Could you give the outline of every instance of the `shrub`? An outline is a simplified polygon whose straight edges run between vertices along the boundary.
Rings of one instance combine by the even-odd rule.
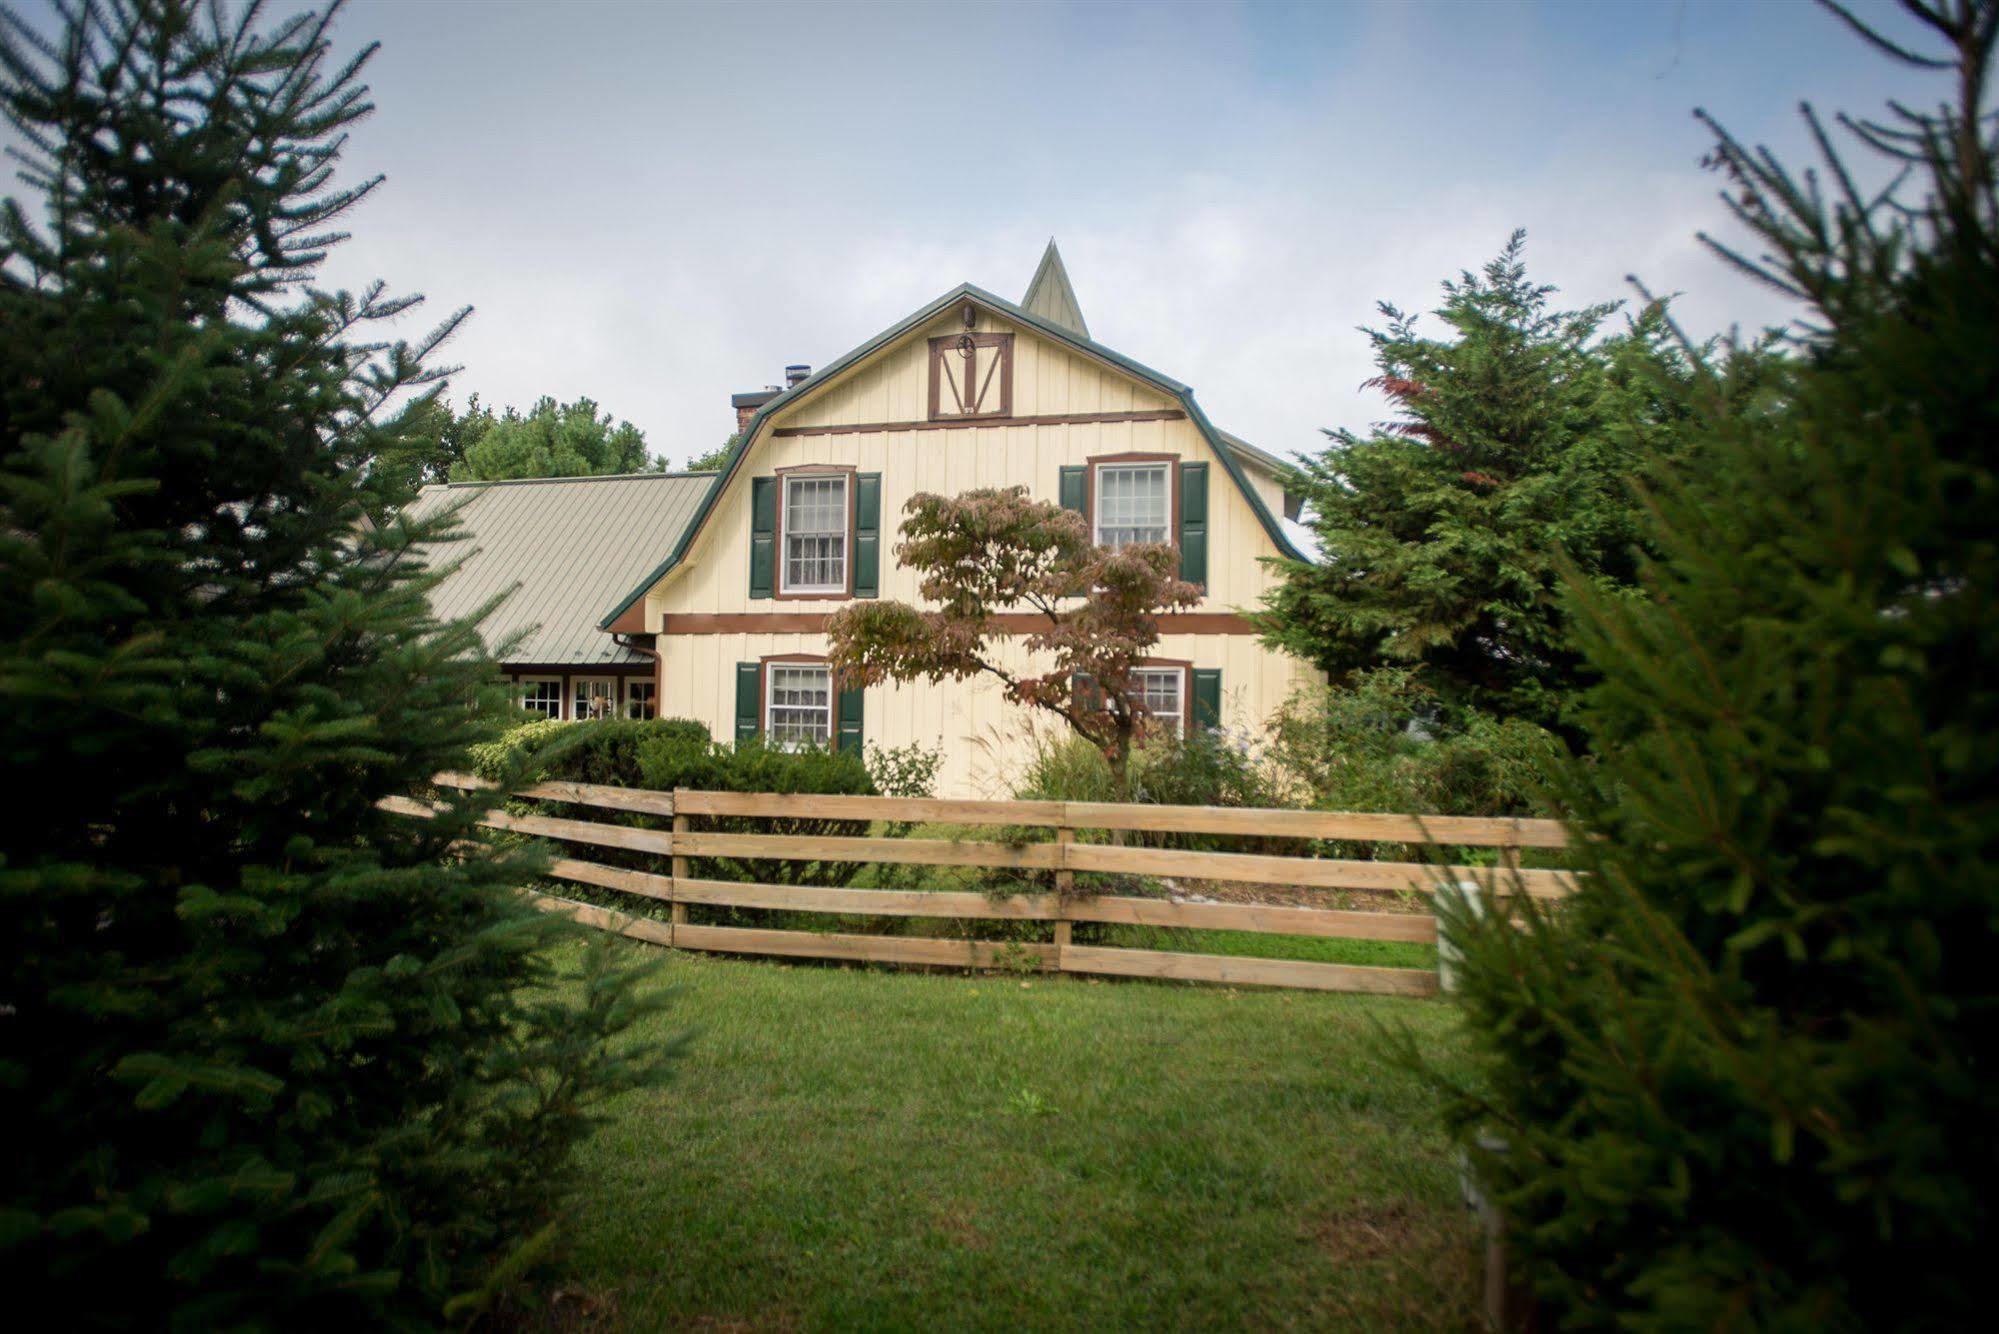
[[[1271,720],[1272,756],[1296,804],[1324,810],[1381,811],[1479,816],[1528,815],[1543,809],[1538,793],[1542,761],[1556,743],[1551,736],[1528,722],[1495,720],[1463,709],[1447,717],[1431,707],[1431,698],[1410,669],[1384,668],[1354,675],[1345,685],[1304,688],[1294,694]]]
[[[0,103],[43,206],[10,197],[0,221],[0,753],[15,776],[0,876],[0,1117],[15,1145],[0,1163],[0,1281],[67,1324],[90,1329],[430,1328],[463,1323],[547,1247],[593,1103],[650,1078],[660,1052],[616,1040],[639,1007],[626,950],[602,937],[581,988],[558,987],[547,946],[579,929],[534,910],[518,892],[538,868],[528,856],[446,857],[491,799],[456,797],[430,822],[381,810],[500,730],[506,702],[474,624],[434,619],[423,553],[449,535],[441,526],[362,522],[409,500],[374,462],[425,445],[384,403],[436,379],[422,360],[455,320],[415,346],[376,340],[408,300],[317,291],[331,223],[368,192],[333,180],[346,127],[370,110],[356,61],[331,63],[323,14],[265,22],[256,7],[155,1],[55,7],[68,32],[40,37],[11,9],[0,45]]]
[[[1926,117],[1895,106],[1888,131],[1842,117],[1903,161],[1856,166],[1832,159],[1805,179],[1724,137],[1717,152],[1774,283],[1806,299],[1809,338],[1759,412],[1730,412],[1720,391],[1703,422],[1699,467],[1653,479],[1657,560],[1644,570],[1645,600],[1576,596],[1581,649],[1602,678],[1584,710],[1600,774],[1566,774],[1588,880],[1560,916],[1528,911],[1527,930],[1454,912],[1468,1022],[1484,1080],[1453,1092],[1453,1115],[1467,1131],[1498,1131],[1509,1151],[1487,1154],[1467,1132],[1476,1171],[1509,1218],[1511,1246],[1551,1325],[1642,1330],[1967,1330],[1988,1319],[1999,1166],[1992,1128],[1999,1115],[1999,983],[1991,964],[1999,891],[1999,489],[1999,194],[1987,89],[1999,9],[1987,4],[1924,7],[1963,102]],[[1906,166],[1915,189],[1871,201],[1848,190]]]
[[[632,787],[646,786],[639,757],[642,748],[658,739],[671,738],[707,743],[709,733],[703,724],[689,719],[666,718],[645,720],[609,719],[572,723],[543,718],[519,725],[492,742],[473,749],[474,772],[490,780],[523,768],[540,778]]]
[[[945,756],[941,747],[926,747],[917,742],[902,747],[884,748],[870,744],[867,749],[867,767],[877,789],[884,797],[927,798],[934,795],[936,775]]]
[[[478,774],[496,780],[511,774],[515,784],[546,780],[566,780],[667,791],[675,789],[776,794],[876,795],[878,791],[865,764],[853,754],[824,749],[784,750],[755,736],[732,745],[714,742],[703,724],[685,719],[609,720],[572,723],[544,719],[522,724],[474,753]],[[864,864],[840,861],[702,858],[690,861],[689,875],[700,878],[841,886],[852,881]],[[715,832],[812,836],[853,836],[867,833],[868,821],[775,816],[696,818],[699,828]],[[670,828],[669,820],[651,815],[537,800],[514,803],[519,813],[562,816],[657,830]],[[666,875],[671,859],[649,853],[586,845],[575,854],[602,863]],[[629,911],[636,905],[629,897],[605,900]],[[564,894],[598,897],[567,887]]]
[[[646,787],[777,794],[877,795],[864,761],[850,753],[818,748],[787,750],[769,744],[759,735],[731,745],[713,742],[704,735],[697,739],[680,735],[655,738],[639,750],[640,768]],[[785,861],[728,857],[695,859],[688,868],[694,877],[787,884],[846,885],[861,871],[863,863],[826,860]],[[811,837],[859,836],[867,833],[869,822],[808,817],[704,817],[702,827],[721,833],[788,835]]]
[[[1110,764],[1099,749],[1077,737],[1039,735],[1016,796],[1021,799],[1090,802],[1136,801],[1140,803],[1250,808],[1283,804],[1267,766],[1250,737],[1245,733],[1202,729],[1183,739],[1155,732],[1131,756],[1129,795],[1122,794]],[[1153,831],[1127,831],[1122,838],[1142,845],[1209,850],[1280,852],[1296,850],[1295,840]]]

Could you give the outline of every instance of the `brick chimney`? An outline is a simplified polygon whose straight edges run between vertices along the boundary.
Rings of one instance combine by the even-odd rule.
[[[731,405],[736,414],[736,433],[744,432],[757,411],[779,394],[797,386],[809,377],[812,369],[810,365],[801,363],[785,366],[785,386],[769,385],[760,390],[732,394]]]
[[[771,385],[759,390],[732,394],[731,403],[736,415],[736,433],[746,430],[750,421],[761,407],[782,392],[778,386]]]

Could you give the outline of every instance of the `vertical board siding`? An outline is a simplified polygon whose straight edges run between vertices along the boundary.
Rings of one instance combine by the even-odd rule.
[[[681,565],[647,597],[647,626],[657,632],[666,614],[772,612],[774,603],[748,597],[751,523],[749,479],[801,464],[838,464],[881,475],[880,597],[919,601],[916,577],[893,556],[907,501],[918,492],[953,493],[1022,483],[1037,497],[1059,504],[1062,469],[1101,455],[1150,451],[1208,464],[1207,594],[1193,612],[1229,612],[1256,607],[1275,578],[1261,558],[1277,554],[1269,537],[1192,422],[1184,419],[777,437],[766,432]],[[1050,728],[1043,716],[1006,705],[995,681],[886,685],[867,692],[868,742],[889,747],[920,742],[945,749],[939,795],[989,798],[1010,793],[1031,753],[1033,733]],[[1178,401],[1018,325],[982,311],[977,330],[1015,332],[1013,411],[1020,417],[1177,409]],[[734,665],[781,653],[824,653],[823,635],[783,633],[661,635],[661,714],[695,718],[721,739],[735,731]],[[928,408],[928,338],[962,328],[956,310],[917,330],[771,424],[778,427],[922,421]],[[1252,635],[1166,635],[1153,655],[1222,672],[1222,726],[1258,728],[1300,683],[1318,676],[1310,667],[1262,647]],[[844,600],[795,599],[781,605],[786,612],[833,612]],[[1282,502],[1279,485],[1250,468],[1247,474],[1274,512]],[[1008,660],[1026,667],[1023,654],[1009,647]]]
[[[976,679],[968,682],[883,684],[866,691],[867,743],[890,748],[917,743],[944,749],[936,794],[949,797],[998,798],[1012,794],[1034,749],[1034,736],[1065,736],[1062,725],[1039,712],[1008,705],[997,682]],[[667,682],[663,716],[689,717],[704,724],[717,739],[729,739],[735,730],[735,664],[787,653],[824,653],[823,635],[726,633],[666,637],[662,642],[662,673]],[[1155,656],[1189,661],[1221,672],[1220,722],[1224,728],[1257,730],[1299,684],[1317,677],[1308,665],[1264,649],[1253,637],[1234,635],[1165,635]],[[1009,666],[1029,667],[1031,656],[1009,644],[1001,653]]]
[[[781,467],[833,463],[882,474],[883,598],[916,599],[916,579],[891,559],[905,503],[919,491],[953,495],[975,488],[1023,484],[1037,497],[1058,502],[1060,469],[1100,455],[1134,452],[1169,453],[1191,462],[1212,462],[1213,454],[1190,420],[1181,419],[764,438],[743,465],[747,477],[768,476]],[[679,568],[646,599],[649,627],[667,613],[711,614],[755,609],[747,601],[751,489],[739,475]],[[776,426],[845,425],[921,420],[927,408],[927,336],[957,327],[954,314],[918,331],[777,422]],[[1025,416],[1157,410],[1177,407],[1173,400],[1022,329],[1016,338],[1015,413]],[[1197,611],[1218,612],[1255,607],[1275,578],[1260,558],[1277,554],[1245,498],[1218,466],[1209,473],[1209,586]],[[1275,513],[1281,504],[1281,487],[1248,468],[1248,477]],[[840,600],[792,600],[787,610],[836,610]]]

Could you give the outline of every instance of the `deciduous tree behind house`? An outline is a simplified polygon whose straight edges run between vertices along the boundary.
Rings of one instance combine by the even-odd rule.
[[[626,474],[651,470],[658,466],[648,454],[643,432],[628,421],[617,421],[588,397],[564,404],[544,395],[524,414],[510,407],[496,418],[488,411],[475,434],[463,445],[461,457],[449,469],[452,481],[470,481]]]

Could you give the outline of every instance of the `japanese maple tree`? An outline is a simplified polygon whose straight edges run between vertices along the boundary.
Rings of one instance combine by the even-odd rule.
[[[893,600],[856,602],[835,615],[828,625],[831,667],[847,688],[896,681],[996,678],[1009,701],[1053,713],[1103,752],[1122,787],[1133,747],[1149,718],[1133,687],[1133,674],[1159,640],[1157,615],[1197,603],[1200,589],[1178,578],[1179,553],[1165,544],[1128,545],[1113,549],[1092,544],[1083,516],[1013,488],[971,490],[953,498],[922,492],[908,501],[896,553],[902,564],[919,572],[924,608]]]

